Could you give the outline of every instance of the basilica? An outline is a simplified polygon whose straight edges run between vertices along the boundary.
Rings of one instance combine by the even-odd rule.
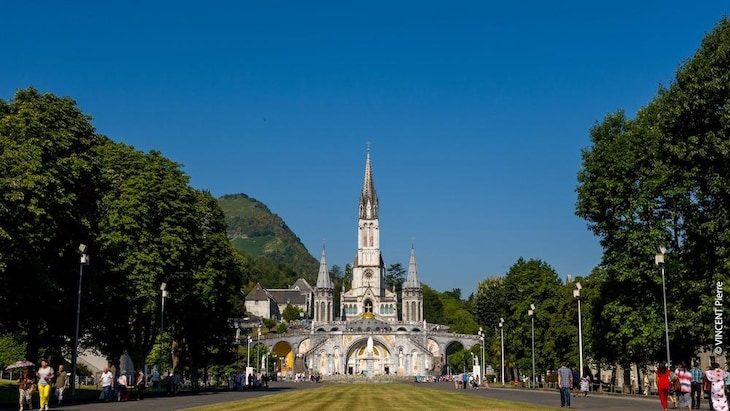
[[[380,248],[379,200],[375,188],[369,149],[366,156],[364,179],[358,205],[357,250],[352,267],[352,278],[349,290],[342,289],[339,302],[340,312],[335,312],[334,287],[328,271],[325,249],[322,253],[317,281],[313,289],[311,327],[307,330],[278,335],[267,335],[261,341],[273,354],[279,372],[283,374],[307,371],[324,375],[342,374],[424,376],[440,373],[447,359],[445,355],[449,346],[457,343],[467,348],[478,342],[477,336],[450,333],[447,326],[427,323],[424,319],[424,301],[416,263],[415,248],[411,245],[407,276],[403,284],[401,297],[386,287],[386,268]]]

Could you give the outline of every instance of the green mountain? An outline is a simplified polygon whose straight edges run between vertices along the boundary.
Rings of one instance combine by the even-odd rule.
[[[305,278],[312,284],[316,281],[319,265],[318,261],[310,254],[301,241],[278,215],[272,213],[265,204],[244,194],[233,194],[220,197],[218,201],[224,213],[227,226],[227,234],[236,249],[249,256],[262,258],[287,267],[297,276]]]

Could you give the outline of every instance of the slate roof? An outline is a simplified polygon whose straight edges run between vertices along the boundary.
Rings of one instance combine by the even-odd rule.
[[[270,299],[274,299],[271,293],[263,287],[258,282],[256,285],[245,297],[247,301],[262,301]]]
[[[291,287],[290,285],[290,289],[297,289],[301,291],[302,292],[313,293],[313,289],[309,283],[304,279],[300,277]]]
[[[307,301],[307,296],[300,291],[295,289],[273,289],[269,291],[273,298],[279,305],[283,305],[287,304],[287,302],[293,305],[306,305]]]

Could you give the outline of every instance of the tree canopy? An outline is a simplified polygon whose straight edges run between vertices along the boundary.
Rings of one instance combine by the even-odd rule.
[[[51,351],[42,355],[67,356],[74,335],[77,289],[81,280],[80,344],[94,346],[112,360],[127,350],[137,364],[142,364],[160,335],[161,313],[160,283],[166,282],[169,292],[165,314],[165,329],[174,351],[170,353],[173,364],[194,368],[210,360],[212,354],[229,352],[219,337],[229,332],[227,320],[236,314],[234,300],[245,276],[247,261],[235,251],[226,236],[224,214],[211,194],[193,189],[179,165],[163,157],[160,152],[143,153],[95,133],[89,117],[81,112],[72,100],[31,89],[19,90],[11,101],[0,101],[0,268],[0,327],[0,334],[22,335],[27,344],[26,358],[37,358],[41,349]],[[28,308],[32,301],[46,301],[53,311],[67,315],[43,316]],[[92,263],[81,271],[77,247],[85,243]]]
[[[666,245],[666,286],[669,314],[670,345],[675,360],[687,360],[712,340],[712,303],[716,281],[725,282],[730,262],[730,145],[730,21],[724,17],[714,30],[706,36],[696,54],[680,66],[674,79],[668,87],[660,87],[656,97],[633,118],[627,118],[622,110],[610,114],[590,131],[592,146],[583,151],[583,160],[578,179],[576,214],[588,221],[590,229],[600,238],[604,253],[600,269],[595,273],[599,290],[593,315],[595,329],[593,335],[598,357],[624,364],[665,359],[664,327],[661,271],[653,262],[657,245]]]

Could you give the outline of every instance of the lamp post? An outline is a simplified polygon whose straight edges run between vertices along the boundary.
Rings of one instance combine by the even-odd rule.
[[[480,384],[481,382],[482,384],[486,377],[485,374],[485,366],[484,362],[485,352],[485,333],[482,328],[481,326],[479,329],[478,335],[480,339],[481,343],[481,352],[482,350],[480,373]]]
[[[250,366],[250,348],[252,340],[250,336],[248,336],[247,343],[248,343],[247,354],[247,370]],[[248,370],[247,371],[248,373]]]
[[[664,255],[666,252],[666,248],[663,246],[658,246],[657,251],[655,255],[655,265],[660,265],[661,267],[663,297],[664,312],[665,333],[667,356],[667,366],[669,367],[671,363],[670,356],[669,334],[668,329],[667,299],[666,294],[665,276],[664,259]]]
[[[583,357],[582,334],[582,322],[581,307],[580,292],[582,288],[581,282],[575,282],[576,287],[573,291],[573,296],[577,299],[578,309],[578,320],[579,342],[579,363],[580,375],[582,379],[583,373]]]
[[[532,360],[532,379],[531,386],[533,389],[536,382],[535,375],[535,340],[534,321],[534,317],[535,305],[530,303],[530,308],[528,311],[528,316],[530,317],[531,321],[532,346],[531,348]]]
[[[87,248],[86,244],[80,244],[77,251],[80,255],[79,274],[79,282],[77,304],[76,322],[74,346],[74,350],[72,354],[72,367],[71,390],[71,396],[75,397],[75,388],[77,376],[77,364],[79,340],[80,316],[80,311],[82,287],[83,266],[89,264],[89,256],[85,253]]]
[[[256,344],[257,352],[257,373],[259,373],[261,369],[261,363],[260,348],[259,350],[260,344],[261,330],[259,326],[259,328],[257,338],[257,346]]]
[[[161,305],[160,334],[162,335],[164,332],[164,317],[165,301],[168,296],[168,292],[166,289],[166,283],[162,282],[160,286],[161,294]]]
[[[158,365],[161,365],[161,357],[163,352],[164,342],[164,337],[163,339],[164,331],[164,321],[165,301],[169,294],[166,288],[166,283],[162,282],[160,286],[161,296],[161,304],[160,327],[160,344],[158,356]],[[161,370],[161,366],[157,368]]]
[[[505,383],[505,378],[504,359],[505,355],[504,344],[504,334],[503,329],[504,319],[500,318],[499,326],[500,330],[501,352],[501,380],[503,387]]]
[[[238,324],[236,324],[235,345],[236,343],[236,368],[240,370],[240,363],[239,365],[240,359],[240,328],[238,328]]]

